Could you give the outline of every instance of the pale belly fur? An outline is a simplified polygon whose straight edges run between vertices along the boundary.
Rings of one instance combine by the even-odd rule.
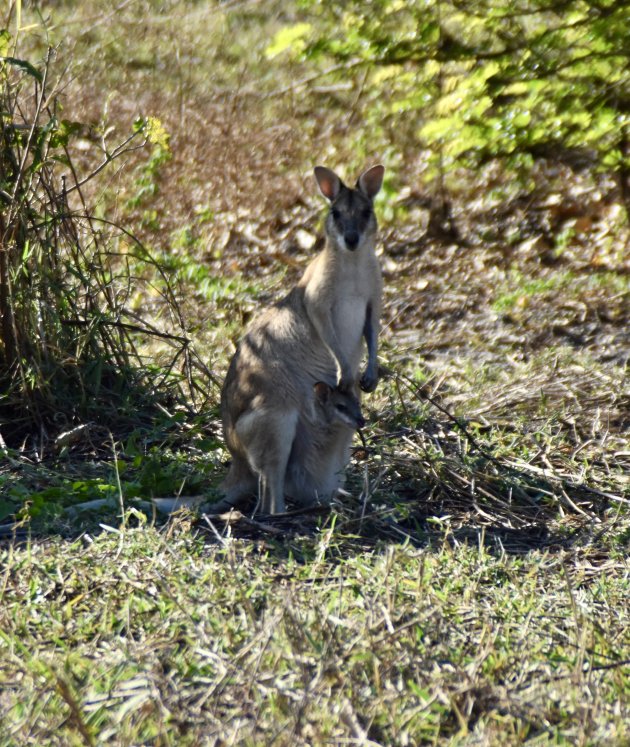
[[[366,313],[366,305],[364,299],[353,297],[346,297],[335,304],[334,315],[334,322],[338,340],[343,340],[352,369],[357,373],[360,364],[362,353],[362,338]]]

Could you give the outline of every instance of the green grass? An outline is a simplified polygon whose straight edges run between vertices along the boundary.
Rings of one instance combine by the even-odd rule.
[[[3,643],[0,744],[168,744],[229,743],[326,744],[367,740],[379,744],[523,744],[622,744],[627,736],[628,640],[627,571],[621,552],[614,551],[606,558],[590,547],[514,556],[489,552],[482,542],[443,541],[420,550],[407,544],[382,544],[368,551],[333,526],[323,526],[318,539],[251,544],[225,537],[220,548],[213,544],[211,531],[192,532],[184,519],[161,531],[149,526],[84,537],[70,545],[56,541],[3,549],[0,617]]]
[[[570,274],[562,275],[554,275],[544,278],[538,278],[527,280],[521,277],[517,273],[514,277],[510,278],[510,287],[516,286],[516,290],[510,290],[497,297],[495,301],[491,304],[491,308],[499,312],[509,310],[520,304],[524,305],[531,302],[531,297],[547,293],[560,291],[570,285],[574,279]]]
[[[498,312],[507,312],[517,307],[525,308],[532,303],[561,295],[564,300],[579,299],[604,287],[611,296],[619,295],[625,298],[630,292],[630,285],[626,277],[615,272],[604,272],[597,274],[589,274],[577,275],[570,271],[558,271],[542,277],[528,278],[518,271],[509,274],[504,285],[509,286],[504,290],[500,289],[495,299],[491,304],[491,308]]]

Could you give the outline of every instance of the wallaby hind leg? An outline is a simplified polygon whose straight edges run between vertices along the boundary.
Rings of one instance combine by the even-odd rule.
[[[211,510],[215,513],[222,513],[238,506],[242,502],[257,495],[258,482],[258,478],[252,471],[246,460],[240,454],[234,454],[232,458],[232,463],[225,479],[221,484],[220,489],[223,494],[223,499],[209,506],[209,510]]]
[[[245,449],[250,466],[259,479],[259,502],[257,510],[266,514],[284,513],[285,509],[284,487],[288,461],[295,435],[298,417],[297,411],[281,413],[273,413],[267,410],[260,410],[247,412],[237,421],[236,430],[239,438]]]

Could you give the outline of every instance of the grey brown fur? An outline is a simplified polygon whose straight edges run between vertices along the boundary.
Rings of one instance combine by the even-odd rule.
[[[315,387],[320,383],[329,387],[329,396],[354,398],[360,418],[358,383],[366,391],[373,391],[378,381],[377,343],[381,308],[381,272],[375,253],[376,222],[371,203],[381,186],[384,168],[376,165],[362,174],[355,189],[348,189],[331,170],[319,166],[314,171],[321,193],[332,203],[326,221],[326,244],[288,295],[258,316],[245,333],[230,364],[222,392],[221,407],[225,439],[233,460],[223,487],[228,505],[258,490],[260,511],[271,514],[285,511],[285,493],[302,505],[330,501],[339,487],[356,424],[340,421],[322,400]],[[359,376],[363,337],[367,344],[367,365],[363,375]]]

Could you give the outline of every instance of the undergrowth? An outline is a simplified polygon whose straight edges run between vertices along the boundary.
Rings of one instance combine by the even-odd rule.
[[[181,407],[200,389],[192,373],[190,340],[169,280],[149,252],[130,232],[97,215],[87,204],[83,188],[113,161],[150,143],[162,148],[159,128],[151,118],[140,121],[123,142],[110,149],[102,141],[101,162],[89,173],[81,175],[71,153],[71,142],[86,125],[61,118],[58,96],[62,81],[55,79],[52,51],[40,67],[12,55],[0,63],[0,105],[2,109],[0,155],[0,319],[0,446],[43,457],[57,451],[71,432],[88,425],[93,439],[105,441],[109,432],[123,435],[155,419],[161,408]],[[170,355],[162,355],[161,366],[143,352],[153,339],[170,346]],[[160,312],[151,319],[147,300]],[[5,35],[4,43],[8,48],[12,41]],[[137,309],[140,294],[144,310]]]

